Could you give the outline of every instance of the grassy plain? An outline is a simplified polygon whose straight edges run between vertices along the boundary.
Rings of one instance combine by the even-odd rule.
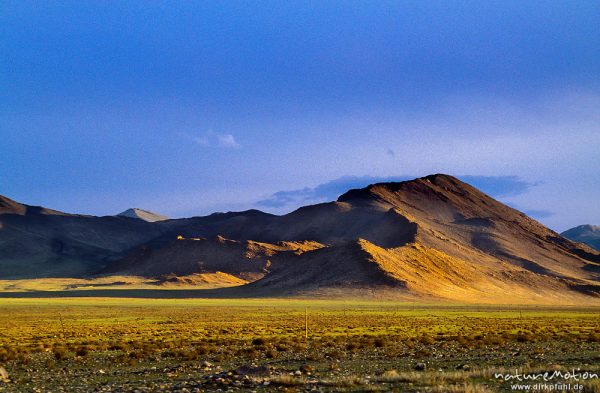
[[[430,391],[467,392],[511,391],[511,382],[503,382],[493,376],[497,372],[505,373],[580,369],[600,373],[600,310],[596,308],[521,306],[488,306],[339,300],[277,299],[161,299],[61,298],[57,299],[0,299],[0,364],[8,371],[10,382],[0,382],[0,391],[20,392],[91,391],[271,391]],[[586,391],[600,392],[598,378],[580,382]]]

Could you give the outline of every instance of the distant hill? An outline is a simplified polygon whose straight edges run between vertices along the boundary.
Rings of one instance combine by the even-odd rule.
[[[138,208],[130,208],[118,214],[118,216],[124,217],[135,218],[143,220],[149,222],[154,222],[168,220],[169,218],[165,216]]]
[[[561,233],[561,235],[569,239],[577,242],[584,243],[597,250],[600,250],[600,226],[591,225],[581,225],[570,229],[566,231]]]
[[[133,220],[122,217],[100,217],[68,214],[45,208],[25,205],[0,196],[0,278],[6,279],[19,278],[64,277],[82,277],[93,273],[112,261],[121,258],[124,251],[157,237],[162,233],[162,229],[142,220]]]
[[[571,304],[600,299],[600,252],[580,243],[571,241],[523,214],[497,201],[473,187],[451,176],[438,174],[403,182],[373,184],[362,189],[350,190],[333,202],[307,206],[285,215],[277,216],[255,210],[213,214],[208,216],[150,222],[122,217],[53,216],[38,213],[22,216],[18,207],[0,215],[0,277],[131,275],[162,278],[221,272],[249,284],[220,290],[223,296],[276,296],[299,295],[371,296],[377,292],[392,296],[472,302],[505,303],[517,302]]]

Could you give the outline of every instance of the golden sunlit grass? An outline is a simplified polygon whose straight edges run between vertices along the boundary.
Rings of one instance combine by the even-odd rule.
[[[159,289],[210,289],[244,285],[247,281],[229,274],[221,272],[201,273],[180,277],[157,279],[135,276],[112,276],[87,279],[71,278],[53,278],[6,280],[0,280],[0,291],[9,292],[50,291],[89,290],[132,289],[142,289],[146,290]]]

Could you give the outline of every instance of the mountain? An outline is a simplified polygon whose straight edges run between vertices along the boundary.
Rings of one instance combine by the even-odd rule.
[[[180,238],[157,249],[149,247],[141,247],[117,263],[112,264],[100,273],[105,274],[113,274],[157,277],[173,275],[178,276],[184,276],[199,273],[207,273],[222,272],[247,281],[254,281],[265,276],[269,271],[271,258],[280,253],[300,253],[308,250],[312,250],[324,246],[313,242],[282,242],[278,244],[271,244],[252,241],[235,241],[218,236],[214,238]]]
[[[48,222],[50,216],[7,214],[0,214],[0,244],[29,252],[24,256],[13,251],[10,258],[0,254],[0,275],[7,277],[5,266],[12,266],[12,276],[26,277],[34,274],[83,276],[130,275],[160,278],[186,277],[196,274],[224,274],[247,285],[220,289],[219,296],[284,296],[288,295],[359,296],[378,296],[497,303],[582,303],[600,299],[600,253],[587,246],[567,239],[520,212],[497,201],[473,187],[451,176],[438,174],[404,182],[374,184],[362,189],[350,190],[332,202],[303,207],[286,215],[276,216],[255,210],[213,214],[208,216],[152,222],[119,217],[56,216],[54,221]],[[23,233],[37,236],[38,241],[17,246]],[[32,255],[37,255],[36,266],[42,266],[47,270],[31,270]],[[66,247],[49,247],[58,236]],[[37,245],[44,245],[44,253],[38,254],[30,250]],[[70,272],[66,268],[70,264],[78,268]]]
[[[564,237],[574,241],[586,244],[591,247],[597,250],[600,250],[600,226],[591,225],[581,225],[570,229],[560,234]]]
[[[37,277],[81,277],[91,274],[112,261],[121,258],[124,251],[157,237],[162,233],[161,229],[141,220],[133,220],[121,217],[102,217],[68,214],[45,208],[21,204],[4,197],[0,197],[0,279],[19,279]]]
[[[27,209],[27,206],[14,201],[10,199],[0,195],[0,214],[17,214],[24,215]]]
[[[55,215],[66,216],[70,215],[70,214],[38,206],[31,206],[24,204],[19,203],[4,196],[0,195],[0,215],[5,214],[22,215],[20,216],[29,215],[31,216],[36,215]]]
[[[117,216],[133,218],[140,219],[149,222],[154,222],[168,220],[169,218],[165,216],[138,208],[130,208],[118,214]]]
[[[342,223],[348,237],[318,238],[329,247],[300,255],[295,262],[274,261],[269,275],[247,286],[255,290],[322,291],[323,287],[348,286],[395,287],[397,292],[404,291],[422,297],[441,297],[455,300],[509,303],[513,300],[558,302],[575,299],[580,294],[596,296],[600,293],[600,253],[565,239],[522,213],[502,204],[483,193],[451,176],[435,175],[407,182],[374,184],[363,189],[348,191],[335,202],[301,209],[320,212],[319,217],[337,214],[335,221]],[[385,231],[373,226],[374,222],[385,223]],[[362,218],[345,222],[343,216]],[[320,236],[333,234],[330,230],[318,232]],[[281,218],[286,220],[297,212]]]

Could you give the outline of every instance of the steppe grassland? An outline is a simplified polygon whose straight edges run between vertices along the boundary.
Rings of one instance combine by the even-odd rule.
[[[491,370],[538,369],[553,367],[594,369],[600,360],[600,310],[592,308],[515,306],[486,306],[451,304],[380,302],[357,300],[261,299],[151,299],[72,298],[68,299],[0,299],[0,363],[11,372],[12,387],[25,390],[37,384],[72,383],[53,379],[52,370],[74,369],[82,374],[77,378],[91,386],[101,383],[130,383],[132,376],[145,376],[138,384],[157,383],[166,378],[162,370],[172,369],[168,378],[184,383],[190,379],[205,383],[204,378],[245,365],[270,365],[269,386],[301,386],[316,377],[322,386],[351,390],[359,387],[430,386],[478,386],[482,389],[502,389],[503,385],[491,378]],[[290,375],[305,366],[302,375]],[[201,362],[208,362],[212,366],[200,368]]]

